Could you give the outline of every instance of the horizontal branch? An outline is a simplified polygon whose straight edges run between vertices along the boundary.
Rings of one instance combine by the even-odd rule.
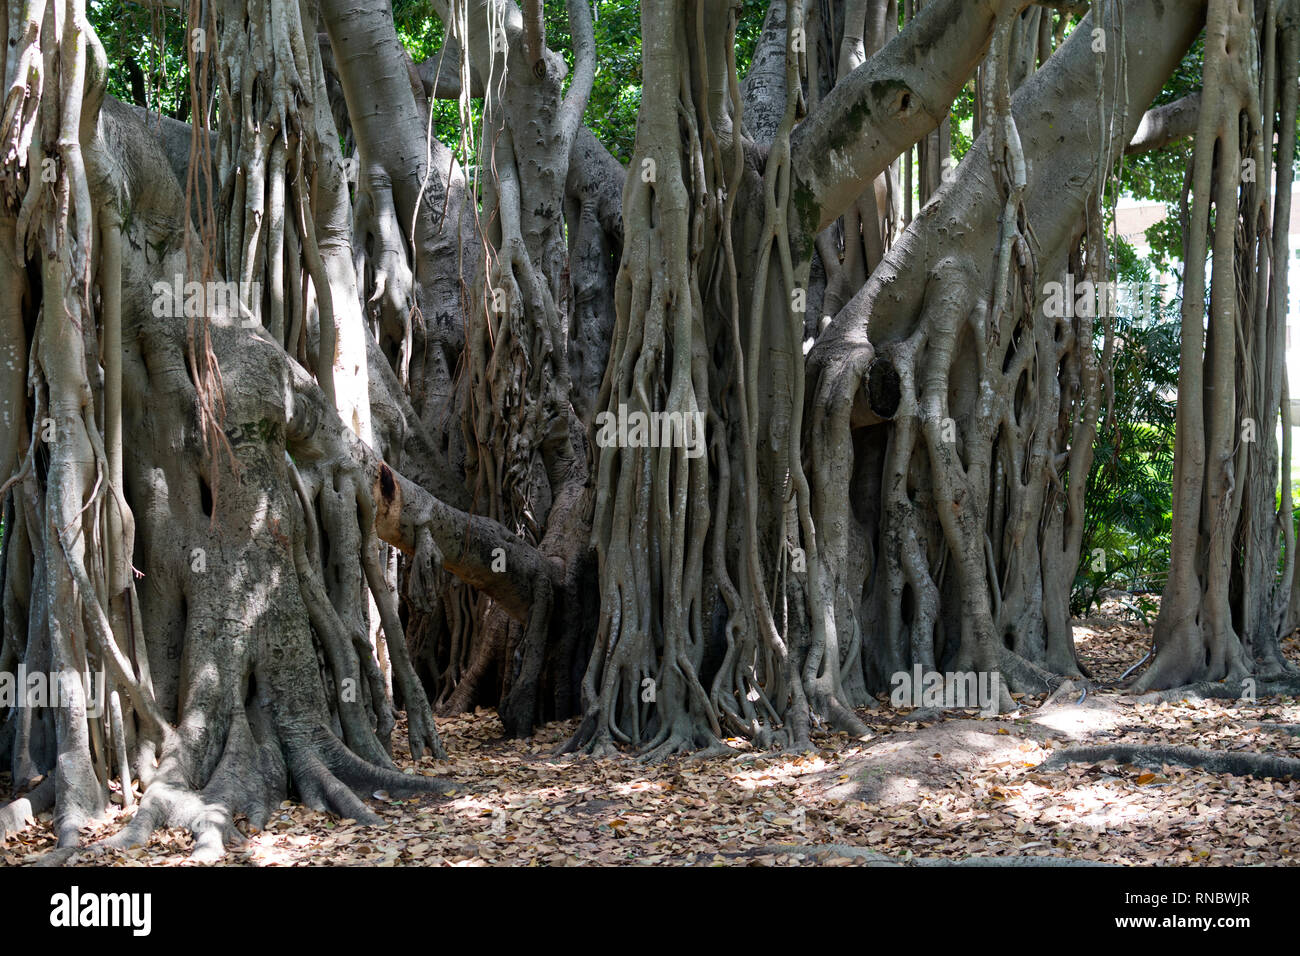
[[[858,353],[869,343],[879,354],[913,334],[930,288],[947,289],[944,295],[966,295],[965,290],[991,288],[995,258],[978,251],[996,248],[1002,204],[996,190],[987,188],[990,144],[988,133],[982,133],[957,169],[954,183],[939,192],[940,200],[916,219],[901,241],[891,248],[868,281],[821,332],[807,360],[810,378],[841,363],[840,353]],[[1026,217],[1033,227],[1039,261],[1052,261],[1077,239],[1077,229],[1097,182],[1097,164],[1060,130],[1060,117],[1084,115],[1097,96],[1089,21],[1083,33],[1077,30],[1013,96],[1013,110],[1029,171],[1024,197]],[[1133,104],[1151,103],[1203,25],[1205,0],[1137,0],[1126,10],[1124,33],[1111,24],[1107,38],[1111,49],[1124,49],[1127,57],[1126,101]],[[1133,139],[1140,117],[1136,109],[1124,113],[1126,123],[1115,123],[1109,149],[1116,151]],[[1103,99],[1113,109],[1119,100],[1114,77],[1104,76]],[[959,228],[960,242],[954,247],[953,228]]]
[[[526,621],[534,599],[533,581],[539,576],[548,576],[554,589],[562,588],[560,568],[497,522],[485,516],[469,514],[451,507],[388,467],[370,448],[353,436],[351,445],[370,483],[376,508],[375,525],[377,535],[410,556],[417,552],[420,534],[427,529],[442,555],[444,568],[490,597],[516,620]]]
[[[455,37],[448,37],[443,47],[415,67],[427,97],[441,99],[459,99],[462,91],[462,80],[460,75],[461,55],[459,44]],[[481,98],[483,94],[482,81],[477,70],[470,69],[470,97]]]
[[[525,621],[533,601],[534,582],[540,574],[548,577],[554,589],[562,586],[560,567],[494,520],[454,508],[390,467],[376,451],[351,432],[329,407],[317,384],[306,371],[293,362],[295,405],[287,433],[289,448],[308,457],[329,448],[345,454],[360,468],[375,505],[374,530],[381,539],[411,556],[421,551],[421,537],[428,533],[447,570],[489,596],[514,618]]]
[[[1138,154],[1159,149],[1175,141],[1190,137],[1195,133],[1199,116],[1201,93],[1197,91],[1171,103],[1150,109],[1144,115],[1137,131],[1125,150],[1126,155]]]

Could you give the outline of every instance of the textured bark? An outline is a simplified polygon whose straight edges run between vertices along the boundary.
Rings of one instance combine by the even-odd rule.
[[[1088,217],[1097,217],[1098,151],[1114,159],[1141,117],[1140,110],[1126,109],[1113,80],[1102,87],[1103,108],[1117,116],[1109,141],[1082,152],[1053,129],[1054,118],[1096,110],[1095,60],[1088,20],[1016,94],[1009,113],[990,103],[995,129],[984,133],[958,169],[955,182],[926,207],[868,282],[819,338],[809,357],[812,379],[810,432],[819,529],[840,598],[835,619],[841,632],[860,636],[859,664],[868,688],[883,691],[891,674],[918,665],[946,670],[998,671],[1010,689],[1041,689],[1057,674],[1078,672],[1068,618],[1068,592],[1078,562],[1083,490],[1101,398],[1090,317],[1068,315],[1055,321],[1042,313],[1041,283],[1068,270],[1097,272],[1099,262],[1081,263],[1075,254]],[[1148,103],[1196,34],[1199,4],[1138,4],[1125,11],[1125,30],[1106,22],[1109,48],[1128,52],[1127,103]],[[901,403],[889,423],[851,432],[851,409],[874,364],[888,362],[901,380]],[[1005,151],[1006,183],[989,182],[990,159]],[[1033,248],[1016,235],[1032,225]],[[862,504],[851,509],[850,488]]]
[[[107,776],[116,768],[129,789],[134,768],[145,791],[140,809],[115,843],[138,843],[159,825],[188,827],[201,857],[219,856],[240,814],[259,827],[291,786],[307,804],[359,819],[375,819],[354,791],[442,789],[440,781],[396,773],[388,752],[394,702],[407,709],[412,750],[442,753],[376,544],[377,535],[409,555],[426,584],[437,566],[476,582],[512,613],[525,617],[551,593],[555,567],[500,526],[446,504],[390,467],[369,445],[367,390],[383,410],[419,424],[378,347],[368,348],[357,283],[370,275],[352,264],[350,204],[316,48],[303,40],[310,10],[278,5],[216,12],[210,24],[221,38],[227,89],[237,89],[215,138],[192,129],[191,141],[220,144],[220,162],[171,162],[130,107],[101,99],[104,61],[79,6],[60,13],[63,34],[44,33],[33,19],[22,52],[69,64],[58,83],[28,87],[37,105],[6,114],[5,199],[6,251],[5,344],[22,347],[33,327],[38,389],[9,388],[22,428],[8,429],[2,663],[54,672],[69,705],[11,709],[0,730],[17,785],[49,775],[61,844],[72,845],[105,804]],[[158,285],[223,277],[244,279],[235,300],[161,306]],[[6,829],[51,795],[42,787],[5,813]],[[173,164],[190,186],[215,174],[200,203],[187,203]],[[376,650],[366,629],[367,591],[385,639]],[[90,712],[88,696],[122,691],[107,715]],[[57,149],[59,180],[47,188],[40,159]],[[408,428],[390,448],[421,447],[421,428]],[[498,576],[489,569],[498,546],[517,572]],[[39,257],[44,273],[34,287],[22,256]],[[29,81],[15,62],[17,90]],[[101,334],[108,358],[96,363]],[[220,196],[219,216],[205,200]]]
[[[1126,148],[1126,153],[1135,154],[1161,148],[1171,143],[1194,135],[1198,124],[1201,97],[1198,91],[1171,103],[1147,111],[1132,140]]]
[[[1286,224],[1289,217],[1291,165],[1294,156],[1297,5],[1291,2],[1239,3],[1210,2],[1206,28],[1204,77],[1192,165],[1185,184],[1186,249],[1170,571],[1155,629],[1153,661],[1133,684],[1138,691],[1220,679],[1233,687],[1257,670],[1270,679],[1290,671],[1277,646],[1294,572],[1288,465],[1282,466],[1284,511],[1277,510],[1278,465],[1275,431],[1283,399],[1283,321],[1276,296],[1286,288]],[[1272,202],[1274,124],[1279,102],[1277,207]],[[1288,547],[1281,575],[1276,572],[1281,541]],[[1207,291],[1206,262],[1213,255]]]
[[[696,462],[669,466],[676,452],[606,449],[598,465],[597,537],[602,557],[602,628],[586,681],[587,719],[572,744],[602,751],[617,743],[636,743],[652,756],[716,742],[720,730],[805,747],[814,720],[856,732],[861,726],[849,708],[870,701],[862,668],[866,630],[841,613],[845,592],[836,548],[847,531],[839,510],[849,487],[848,473],[818,474],[811,489],[803,473],[803,371],[797,359],[808,327],[792,302],[809,287],[812,235],[855,204],[859,193],[904,149],[939,123],[949,101],[979,62],[998,16],[1014,17],[1024,4],[934,5],[818,101],[819,53],[798,57],[799,37],[817,35],[797,11],[770,10],[748,99],[703,74],[702,65],[724,63],[726,51],[712,48],[722,31],[698,26],[720,16],[709,4],[687,5],[674,15],[685,23],[646,60],[664,71],[647,77],[643,133],[634,165],[650,161],[657,174],[691,165],[705,172],[689,182],[700,195],[687,214],[674,203],[676,178],[649,191],[630,180],[624,202],[629,241],[649,224],[631,217],[653,203],[653,238],[643,251],[625,244],[617,337],[606,391],[608,411],[624,404],[652,412],[700,410],[710,428],[711,467],[704,473]],[[774,128],[770,114],[754,121],[769,140],[762,151],[729,141],[730,131],[759,86],[774,86],[774,27],[783,18],[786,31],[785,90],[807,83],[810,116],[799,124],[800,101],[792,94]],[[878,365],[867,400],[856,402],[856,386],[841,394],[809,396],[813,431],[826,427],[822,414],[863,423],[891,418],[908,386],[889,363]],[[645,275],[646,261],[672,261],[684,248],[669,227],[699,235],[684,272]],[[701,303],[703,326],[678,324],[672,310],[692,301],[703,275],[715,276],[713,297]],[[664,152],[665,112],[696,117],[680,135],[680,153]],[[706,698],[700,670],[715,653],[722,656]],[[697,535],[707,513],[710,542],[701,551]],[[1075,669],[1066,629],[1066,649],[1054,658]],[[645,35],[664,9],[647,7]],[[982,581],[985,552],[982,532],[976,554]],[[1063,534],[1061,565],[1069,562],[1069,534]],[[996,205],[980,226],[996,228]],[[864,352],[859,374],[866,377],[872,356]],[[1158,88],[1160,58],[1147,81]],[[649,537],[649,560],[635,542]],[[1067,226],[1082,214],[1082,194]],[[655,370],[671,356],[673,372]]]
[[[443,790],[443,781],[395,772],[389,738],[403,709],[413,751],[441,755],[433,714],[494,704],[512,735],[555,717],[584,716],[569,749],[660,757],[744,737],[759,746],[810,747],[817,727],[862,734],[858,715],[900,670],[999,671],[1003,689],[1040,690],[1080,671],[1067,616],[1111,339],[1103,319],[1046,308],[1046,281],[1108,278],[1101,186],[1118,158],[1184,137],[1195,116],[1174,563],[1146,687],[1256,675],[1265,687],[1290,686],[1278,641],[1294,617],[1291,512],[1274,506],[1279,455],[1271,425],[1287,405],[1281,350],[1291,189],[1298,43],[1296,0],[1213,1],[1201,98],[1146,110],[1204,24],[1204,0],[1103,1],[1064,38],[1081,5],[998,0],[771,2],[743,85],[734,62],[738,9],[726,0],[647,0],[643,12],[644,82],[635,158],[626,172],[580,124],[598,60],[587,2],[567,4],[575,74],[548,44],[539,2],[435,0],[448,43],[424,65],[406,57],[385,0],[231,0],[187,11],[214,43],[191,53],[193,127],[103,99],[105,61],[79,0],[0,0],[0,508],[0,667],[53,673],[67,704],[0,712],[0,754],[22,799],[0,810],[6,832],[52,805],[61,844],[72,846],[115,789],[144,791],[124,845],[164,825],[190,828],[200,857],[213,857],[291,793],[312,806],[372,821],[361,796],[375,788]],[[608,440],[596,416],[625,410],[701,417],[700,444]],[[950,104],[974,81],[980,137],[956,171],[945,165]],[[158,285],[233,281],[236,300],[159,308]],[[456,100],[461,142],[437,142],[430,104]],[[1202,345],[1203,260],[1213,247],[1209,333]],[[1257,443],[1234,442],[1246,417],[1257,422]],[[1254,182],[1223,157],[1256,161]],[[909,202],[915,154],[921,209]]]

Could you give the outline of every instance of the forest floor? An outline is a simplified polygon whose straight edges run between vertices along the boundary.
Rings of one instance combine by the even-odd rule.
[[[503,740],[496,713],[487,710],[437,721],[451,759],[400,764],[416,773],[433,773],[465,785],[449,797],[398,800],[380,790],[370,800],[386,825],[363,826],[286,802],[265,829],[229,853],[221,863],[252,866],[681,864],[686,865],[931,865],[994,858],[1025,863],[1178,864],[1238,865],[1300,863],[1300,779],[1268,780],[1176,767],[1158,769],[1103,763],[1078,763],[1050,771],[1037,766],[1057,750],[1082,744],[1170,744],[1212,750],[1300,757],[1300,737],[1268,726],[1300,724],[1300,700],[1291,698],[1145,703],[1112,691],[1021,698],[1019,711],[986,720],[975,711],[881,707],[860,711],[872,736],[818,735],[814,754],[756,752],[733,740],[735,756],[672,759],[660,764],[552,756],[577,725],[575,720],[546,725],[531,740]],[[1074,621],[1080,656],[1102,682],[1115,680],[1149,648],[1149,630],[1129,608],[1110,600],[1095,616]],[[190,865],[190,836],[180,830],[157,832],[148,845],[127,851],[83,850],[69,862],[90,865]],[[47,816],[0,846],[0,865],[36,864],[55,842]],[[114,833],[124,821],[120,809],[88,838]],[[1285,644],[1288,657],[1300,664],[1300,639],[1293,635]],[[399,729],[395,750],[406,751]]]

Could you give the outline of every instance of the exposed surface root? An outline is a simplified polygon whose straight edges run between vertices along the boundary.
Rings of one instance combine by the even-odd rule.
[[[1071,749],[1058,753],[1039,765],[1041,769],[1059,769],[1071,763],[1087,762],[1094,763],[1110,760],[1158,769],[1165,765],[1179,765],[1217,773],[1268,778],[1291,778],[1300,776],[1300,759],[1252,753],[1225,753],[1173,746],[1111,745]]]
[[[55,795],[54,777],[51,775],[46,777],[33,789],[0,808],[0,841],[20,831],[30,824],[36,816],[53,806]]]
[[[1254,679],[1248,677],[1235,680],[1213,681],[1204,681],[1141,694],[1138,699],[1143,701],[1156,700],[1171,701],[1187,699],[1252,699],[1256,697],[1287,696],[1300,696],[1300,679],[1275,681]]]

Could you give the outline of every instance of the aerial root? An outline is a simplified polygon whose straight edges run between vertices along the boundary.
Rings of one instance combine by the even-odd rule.
[[[862,737],[870,734],[870,728],[849,708],[842,704],[837,700],[833,699],[828,702],[827,711],[827,717],[829,725],[833,730],[841,731],[855,737]]]
[[[1284,733],[1294,736],[1300,736],[1300,724],[1294,723],[1260,722],[1253,722],[1247,725],[1265,731]]]
[[[694,739],[685,734],[675,732],[668,735],[665,740],[636,757],[638,762],[649,764],[660,763],[674,756],[684,754],[693,757],[705,758],[715,756],[730,756],[734,754],[731,748],[720,741],[714,740],[702,748],[698,747]]]
[[[290,770],[305,805],[320,812],[333,812],[346,819],[353,819],[362,824],[377,825],[382,823],[381,818],[365,804],[357,794],[334,775],[313,748],[291,748]]]

